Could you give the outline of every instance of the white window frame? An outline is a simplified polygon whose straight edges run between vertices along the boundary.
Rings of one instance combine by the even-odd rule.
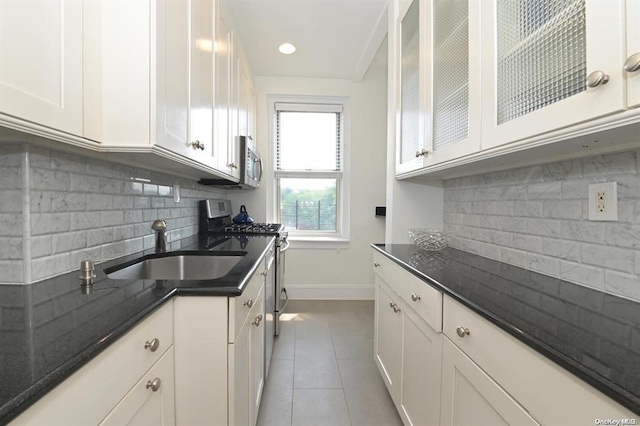
[[[337,231],[333,232],[287,230],[290,240],[294,241],[294,248],[318,248],[324,246],[328,248],[334,248],[336,244],[348,243],[350,234],[350,192],[349,153],[350,149],[349,138],[350,132],[349,97],[300,96],[270,95],[267,97],[268,109],[268,121],[269,147],[270,157],[267,161],[269,181],[267,185],[267,208],[270,216],[269,220],[275,222],[279,220],[279,209],[280,195],[278,179],[289,177],[296,178],[305,176],[330,179],[337,178],[337,219],[336,223]],[[341,159],[342,171],[336,172],[331,171],[323,172],[298,172],[276,171],[276,105],[281,103],[290,104],[304,104],[309,105],[308,110],[314,109],[321,112],[323,105],[341,106]],[[309,246],[295,242],[309,242]]]

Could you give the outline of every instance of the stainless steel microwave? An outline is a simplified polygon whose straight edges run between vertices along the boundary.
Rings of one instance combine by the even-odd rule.
[[[240,179],[238,183],[224,178],[216,179],[203,179],[198,182],[203,185],[221,187],[227,189],[254,189],[259,187],[263,172],[263,164],[259,153],[247,136],[239,136],[238,144],[241,152],[240,165]]]

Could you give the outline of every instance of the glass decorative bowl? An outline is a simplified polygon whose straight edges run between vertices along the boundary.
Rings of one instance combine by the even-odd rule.
[[[408,231],[409,237],[416,245],[425,250],[430,251],[437,251],[447,247],[449,240],[449,236],[444,231],[431,229],[417,228],[413,228]]]

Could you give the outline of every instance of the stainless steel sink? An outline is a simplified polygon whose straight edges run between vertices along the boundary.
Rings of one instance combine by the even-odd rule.
[[[232,268],[241,261],[245,253],[234,253],[234,255],[213,253],[204,255],[184,254],[162,254],[146,256],[133,264],[129,263],[108,268],[104,271],[110,279],[125,279],[129,280],[140,279],[165,280],[209,280],[219,278],[228,274]]]

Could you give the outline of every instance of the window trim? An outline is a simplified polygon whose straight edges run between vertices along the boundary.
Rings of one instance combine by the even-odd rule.
[[[267,209],[268,219],[272,222],[278,221],[279,188],[278,179],[287,177],[296,178],[305,177],[338,179],[337,196],[338,203],[337,214],[336,232],[309,231],[288,230],[290,240],[324,244],[333,242],[343,245],[349,241],[350,233],[350,183],[349,162],[350,147],[349,138],[350,132],[349,97],[309,96],[273,95],[267,95],[268,112],[268,140],[270,157],[267,164],[269,180],[266,186],[267,190]],[[313,110],[320,112],[338,112],[335,106],[341,106],[341,147],[340,145],[342,171],[281,171],[275,170],[276,166],[276,106],[281,103],[292,104],[310,104],[310,109],[300,108],[300,110]],[[320,108],[312,109],[314,105]]]

